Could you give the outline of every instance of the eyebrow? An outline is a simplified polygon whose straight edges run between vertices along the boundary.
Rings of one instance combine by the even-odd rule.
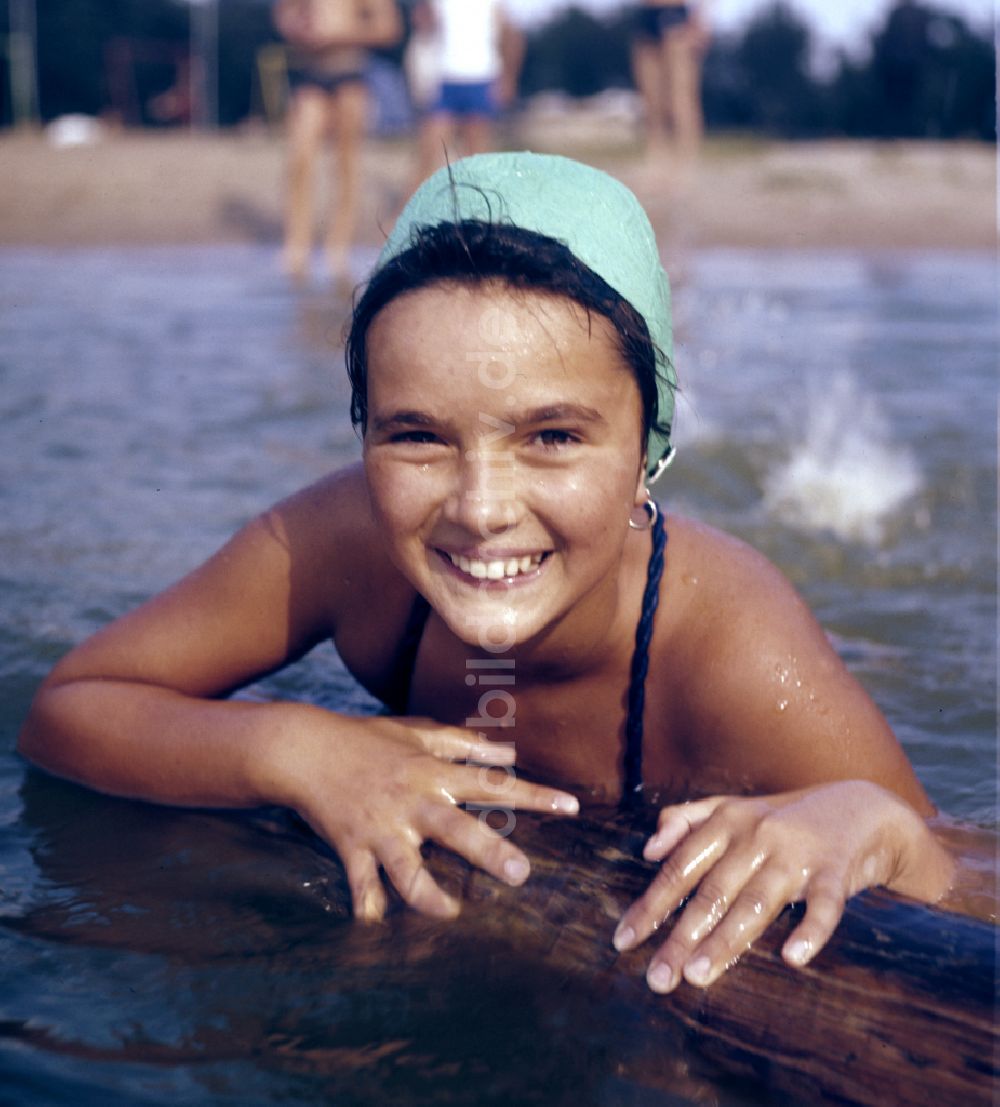
[[[426,413],[416,410],[405,410],[390,413],[384,416],[375,417],[370,420],[370,428],[377,431],[384,431],[388,429],[399,427],[428,427],[434,425],[436,421]]]
[[[503,420],[516,426],[565,421],[591,423],[605,422],[605,417],[600,411],[586,405],[567,403],[547,405],[517,413],[504,412]],[[429,427],[437,425],[440,421],[420,410],[403,410],[372,418],[370,424],[371,429],[380,432],[396,428],[411,427]]]
[[[527,410],[517,414],[505,413],[505,418],[516,424],[532,424],[563,421],[592,423],[605,421],[604,415],[596,409],[585,405],[570,403],[549,405]]]

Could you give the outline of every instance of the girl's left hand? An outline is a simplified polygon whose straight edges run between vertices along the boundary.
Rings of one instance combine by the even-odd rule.
[[[646,893],[624,913],[613,940],[618,950],[632,949],[649,937],[692,891],[697,889],[648,967],[647,980],[654,992],[669,992],[683,979],[699,987],[711,984],[740,956],[790,902],[805,900],[806,915],[784,944],[781,954],[788,963],[801,968],[815,956],[834,932],[849,896],[876,884],[931,903],[945,894],[952,878],[953,862],[916,812],[891,792],[867,781],[844,781],[768,797],[714,797],[662,809],[657,830],[644,847],[645,859],[664,863]]]

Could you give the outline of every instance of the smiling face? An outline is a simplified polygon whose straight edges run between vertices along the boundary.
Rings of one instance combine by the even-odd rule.
[[[465,642],[500,651],[560,627],[606,629],[615,612],[630,512],[645,499],[640,392],[605,319],[553,294],[514,292],[500,284],[469,285],[442,283],[408,293],[391,302],[374,320],[368,338],[368,421],[364,442],[364,462],[373,508],[393,560],[455,634]]]

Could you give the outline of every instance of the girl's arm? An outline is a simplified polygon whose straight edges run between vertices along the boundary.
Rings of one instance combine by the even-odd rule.
[[[474,733],[421,720],[347,717],[306,704],[225,701],[219,697],[295,659],[333,632],[358,581],[365,551],[350,552],[363,502],[356,478],[337,477],[311,487],[250,524],[210,560],[172,588],[85,641],[60,662],[39,689],[19,739],[20,752],[53,773],[112,794],[177,805],[244,807],[275,803],[293,807],[342,855],[358,913],[380,915],[385,901],[378,870],[381,864],[406,901],[424,911],[451,915],[458,907],[427,875],[420,853],[421,842],[432,837],[509,883],[520,883],[528,873],[523,854],[457,806],[463,803],[496,806],[484,772],[462,761],[508,764],[513,755],[481,741]],[[503,806],[573,811],[573,798],[517,779]]]
[[[649,981],[659,991],[669,990],[683,978],[700,985],[713,982],[791,901],[805,900],[807,913],[783,949],[790,963],[804,965],[821,949],[837,925],[847,898],[868,886],[881,885],[926,902],[938,902],[956,881],[956,862],[926,819],[936,814],[885,719],[842,663],[796,592],[773,566],[741,544],[702,528],[682,524],[671,531],[673,601],[684,609],[670,630],[688,645],[678,683],[684,697],[683,730],[692,737],[690,755],[705,791],[724,793],[662,810],[657,832],[646,845],[646,858],[664,863],[649,890],[624,916],[614,938],[620,949],[641,943],[691,892],[695,893],[650,964]],[[698,566],[695,585],[687,585],[678,563]]]

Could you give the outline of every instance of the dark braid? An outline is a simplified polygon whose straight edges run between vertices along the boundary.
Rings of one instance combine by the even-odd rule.
[[[661,513],[658,509],[652,527],[652,548],[649,560],[641,614],[636,630],[635,647],[632,659],[626,725],[626,746],[624,760],[624,778],[623,803],[634,803],[641,800],[643,787],[643,722],[645,698],[645,684],[649,662],[648,654],[659,597],[659,587],[664,567],[664,554],[667,538]]]

